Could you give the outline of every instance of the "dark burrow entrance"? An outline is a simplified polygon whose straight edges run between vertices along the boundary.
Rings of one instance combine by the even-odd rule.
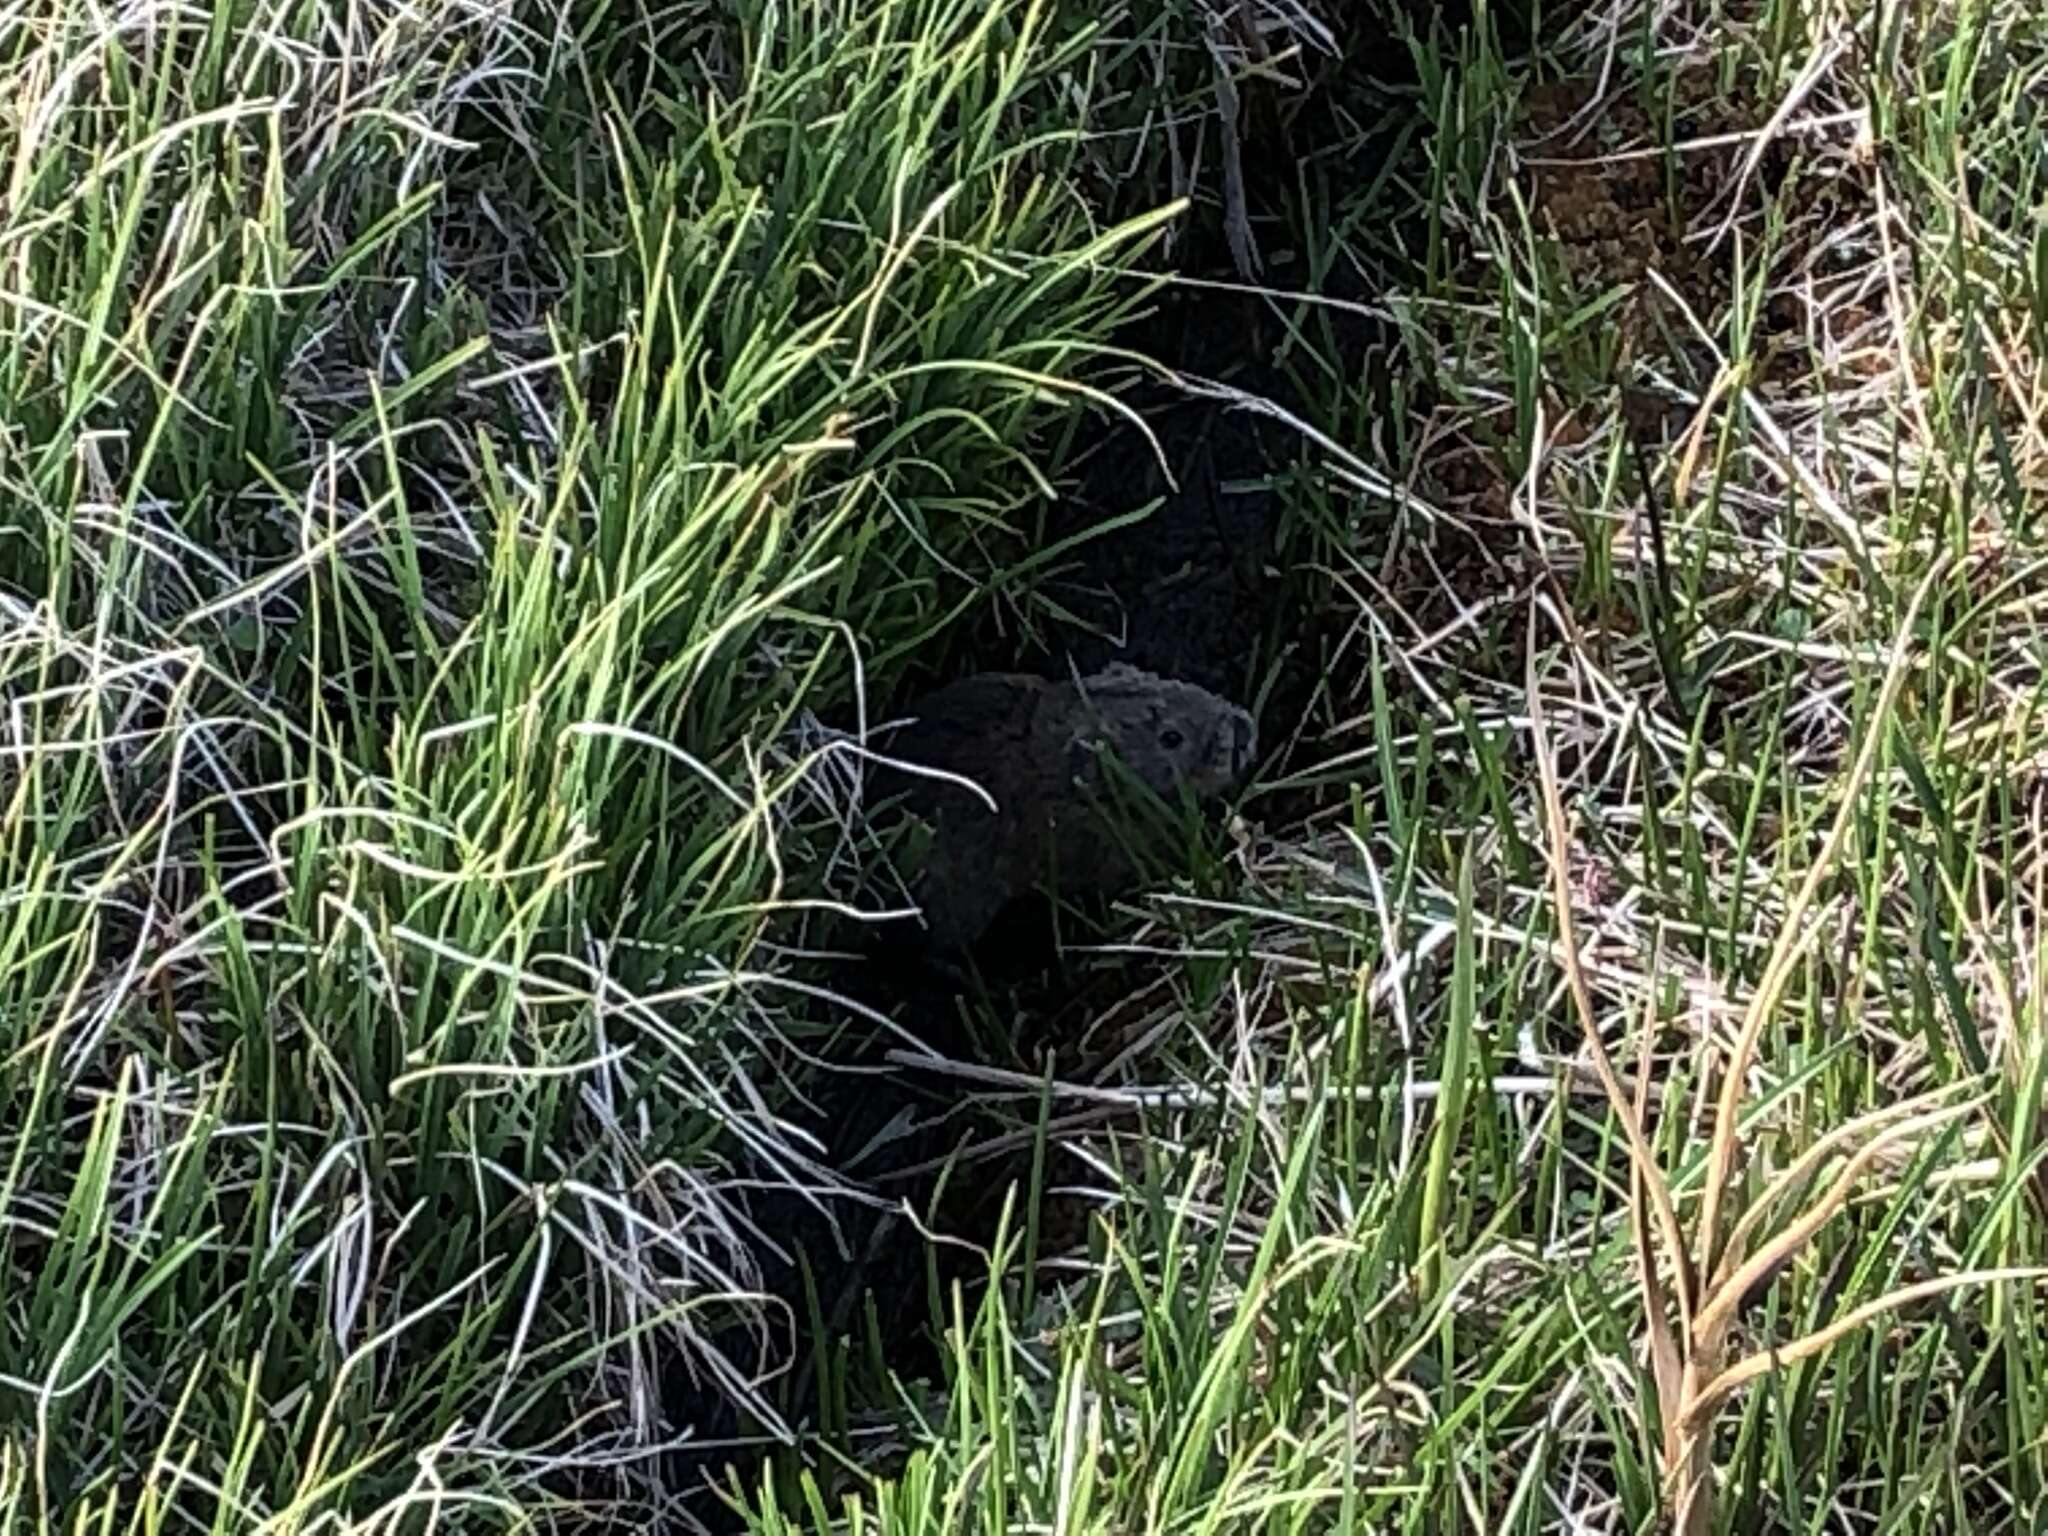
[[[1243,218],[1232,220],[1225,196],[1197,198],[1182,225],[1170,285],[1119,344],[1163,366],[1129,381],[1119,397],[1143,419],[1154,443],[1125,417],[1101,412],[1068,447],[1065,495],[1041,505],[1034,545],[1071,550],[1040,582],[1069,622],[1021,638],[1012,622],[991,613],[882,705],[897,713],[926,685],[980,670],[1030,671],[1054,680],[1120,660],[1243,702],[1259,717],[1266,779],[1335,715],[1324,668],[1352,617],[1330,602],[1326,551],[1360,536],[1355,520],[1370,514],[1332,490],[1322,454],[1297,423],[1345,433],[1352,424],[1321,421],[1301,327],[1314,326],[1313,351],[1354,371],[1344,390],[1362,414],[1383,389],[1391,336],[1368,312],[1377,274],[1347,259],[1343,234],[1317,226],[1316,210],[1347,206],[1414,145],[1391,109],[1410,71],[1404,47],[1378,23],[1307,88],[1241,102]],[[944,1071],[907,1066],[900,1035],[857,1024],[829,1052],[836,1068],[810,1078],[798,1122],[825,1145],[824,1162],[887,1204],[834,1203],[832,1217],[794,1195],[762,1197],[753,1214],[792,1261],[766,1260],[765,1284],[796,1327],[795,1360],[770,1393],[784,1420],[820,1446],[856,1453],[846,1402],[864,1389],[885,1406],[887,1378],[941,1380],[945,1296],[959,1285],[971,1311],[1007,1191],[1028,1189],[1035,1149],[967,1101],[974,1085]],[[1059,940],[1085,936],[1090,913],[1056,915],[1036,897],[1012,906],[975,954],[980,985],[965,990],[911,964],[867,961],[834,969],[826,984],[946,1057],[1027,1074],[1086,1075],[1103,1049],[1083,1039],[1086,1024],[1145,984],[1147,961],[1062,955]],[[716,1388],[677,1376],[667,1405],[672,1427],[707,1444],[670,1459],[669,1488],[755,1481],[775,1451],[728,1448],[761,1427],[740,1422]],[[1078,1243],[1072,1210],[1042,1213],[1039,1253]],[[1261,265],[1250,285],[1240,273],[1229,225],[1248,221]],[[1259,819],[1281,826],[1304,810],[1303,796],[1262,796]],[[688,1506],[711,1529],[739,1527],[709,1491]],[[948,1168],[949,1154],[994,1140],[1006,1149]]]

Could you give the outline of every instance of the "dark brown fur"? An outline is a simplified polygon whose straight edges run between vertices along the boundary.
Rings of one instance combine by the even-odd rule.
[[[989,799],[957,783],[886,770],[878,787],[931,830],[929,846],[912,878],[932,949],[946,955],[967,950],[1011,899],[1039,885],[1067,894],[1114,893],[1134,872],[1114,828],[1104,822],[1105,756],[1113,756],[1152,791],[1171,800],[1185,787],[1199,800],[1212,800],[1242,781],[1256,747],[1255,727],[1246,711],[1203,689],[1116,663],[1085,679],[1058,684],[1022,674],[978,674],[942,688],[921,702],[909,723],[876,740],[887,756],[974,781]]]

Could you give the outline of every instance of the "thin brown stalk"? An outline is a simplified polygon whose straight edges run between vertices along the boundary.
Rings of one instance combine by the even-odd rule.
[[[1749,1069],[1764,1028],[1815,933],[1806,921],[1853,828],[1861,795],[1887,735],[1890,716],[1909,670],[1914,626],[1923,601],[1948,565],[1945,557],[1935,562],[1910,600],[1863,741],[1844,784],[1834,824],[1785,915],[1781,931],[1744,1018],[1737,1042],[1724,1068],[1711,1141],[1699,1228],[1703,1244],[1702,1267],[1711,1270],[1722,1257],[1716,1235],[1735,1162],[1741,1105]]]
[[[1711,1336],[1728,1325],[1750,1289],[1791,1259],[1826,1222],[1844,1207],[1870,1164],[1896,1143],[1934,1129],[1977,1110],[1980,1100],[1918,1116],[1896,1125],[1875,1136],[1848,1160],[1823,1197],[1745,1262],[1705,1300],[1698,1324],[1701,1333]]]
[[[1861,1327],[1900,1308],[1971,1285],[2019,1281],[2048,1280],[2048,1266],[1973,1271],[1939,1277],[1900,1288],[1848,1312],[1829,1325],[1789,1343],[1745,1357],[1712,1378],[1688,1403],[1685,1410],[1687,1432],[1704,1435],[1707,1420],[1731,1392],[1775,1370],[1816,1356]]]
[[[1596,1075],[1627,1138],[1633,1164],[1655,1214],[1656,1224],[1673,1264],[1681,1326],[1689,1331],[1696,1284],[1667,1183],[1643,1132],[1631,1100],[1621,1084],[1603,1043],[1588,983],[1579,959],[1566,854],[1567,830],[1554,759],[1550,746],[1536,663],[1536,609],[1531,609],[1527,689],[1533,746],[1537,761],[1548,833],[1548,851],[1563,966]]]

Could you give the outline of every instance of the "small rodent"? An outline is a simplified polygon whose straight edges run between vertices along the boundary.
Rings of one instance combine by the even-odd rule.
[[[920,702],[910,721],[876,737],[876,749],[888,757],[971,780],[988,798],[958,783],[878,766],[877,788],[920,822],[929,842],[913,861],[911,891],[923,913],[928,949],[943,959],[967,952],[1009,901],[1040,885],[1064,894],[1113,893],[1135,873],[1119,832],[1130,832],[1129,823],[1104,821],[1105,754],[1112,754],[1145,786],[1170,801],[1185,787],[1199,801],[1215,799],[1241,782],[1258,746],[1253,719],[1244,709],[1200,687],[1116,663],[1088,677],[1056,684],[1028,674],[976,674],[941,688]]]

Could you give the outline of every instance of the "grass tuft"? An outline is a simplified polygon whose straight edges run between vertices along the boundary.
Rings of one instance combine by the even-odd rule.
[[[21,1530],[743,1528],[755,1531],[2033,1531],[2048,1504],[2044,1250],[2039,490],[2048,250],[2038,226],[2043,24],[2014,4],[1336,7],[1309,0],[397,5],[372,0],[195,7],[23,0],[0,30],[0,1524]],[[958,1001],[975,1059],[895,1051],[905,1108],[876,1137],[931,1136],[934,1156],[871,1189],[807,1128],[840,1035],[933,1024],[917,995],[876,1001],[823,948],[865,846],[853,776],[860,734],[902,690],[975,660],[1059,654],[1099,606],[1092,552],[1206,507],[1235,602],[1280,604],[1242,629],[1269,759],[1224,824],[1198,827],[1045,978]],[[885,1206],[933,1299],[936,1358],[881,1320],[836,1332],[827,1302],[860,1282],[777,1212]],[[944,1223],[961,1190],[998,1214],[979,1232]]]

